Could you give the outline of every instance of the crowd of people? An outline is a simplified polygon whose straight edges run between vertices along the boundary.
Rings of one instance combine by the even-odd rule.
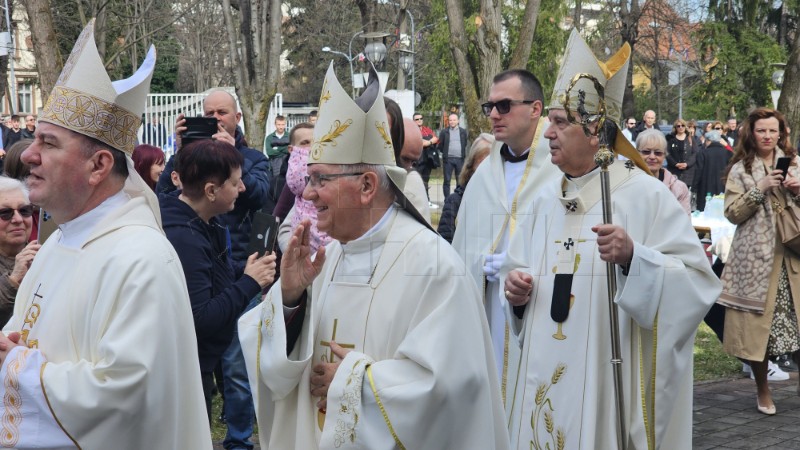
[[[642,121],[619,117],[631,50],[627,43],[607,61],[599,61],[576,31],[572,32],[552,93],[545,93],[535,75],[521,68],[496,74],[482,109],[493,129],[472,141],[455,112],[438,134],[425,125],[422,113],[405,119],[398,104],[383,96],[374,70],[360,96],[352,99],[329,66],[315,120],[288,128],[281,115],[259,151],[249,146],[234,96],[216,89],[203,99],[204,116],[217,118],[218,128],[211,138],[181,143],[187,120],[179,114],[175,123],[176,154],[169,159],[148,140],[163,140],[157,120],[149,123],[144,144],[135,139],[155,61],[153,48],[132,78],[111,83],[98,56],[92,21],[82,33],[40,116],[31,124],[34,134],[6,147],[4,174],[0,179],[0,315],[5,324],[0,344],[3,446],[17,448],[171,448],[211,449],[210,423],[221,418],[227,426],[225,449],[250,449],[256,422],[261,449],[388,448],[598,448],[691,448],[693,343],[696,330],[714,303],[726,313],[717,330],[727,351],[750,365],[756,382],[758,412],[777,414],[769,389],[769,356],[800,355],[794,276],[798,258],[776,226],[783,212],[800,204],[800,160],[791,144],[785,118],[775,109],[755,108],[741,124],[716,122],[699,135],[696,122],[677,119],[666,136],[655,125],[655,113],[647,110]],[[721,280],[714,272],[689,218],[709,194],[725,193],[725,216],[737,227]],[[280,222],[276,247],[253,253],[251,243],[265,241],[253,222],[266,214]],[[430,175],[442,168],[444,203],[436,232],[431,218]],[[95,100],[99,114],[77,124],[61,106],[87,97]],[[224,399],[222,416],[212,417],[211,401],[217,393]],[[52,235],[43,234],[43,219],[59,224]],[[584,95],[566,96],[571,84]],[[578,72],[595,78],[573,80]]]

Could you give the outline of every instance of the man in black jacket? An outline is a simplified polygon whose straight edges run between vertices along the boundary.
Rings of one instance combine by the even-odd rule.
[[[448,116],[448,127],[441,131],[439,137],[439,148],[442,159],[443,177],[443,191],[445,200],[449,196],[450,192],[450,183],[451,177],[454,173],[454,179],[458,180],[466,155],[467,141],[468,139],[466,130],[459,126],[459,116],[453,113]]]

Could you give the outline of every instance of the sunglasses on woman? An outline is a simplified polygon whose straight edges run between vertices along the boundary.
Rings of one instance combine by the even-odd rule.
[[[34,209],[33,205],[26,205],[17,209],[11,208],[4,208],[0,209],[0,219],[6,221],[10,221],[14,218],[14,213],[17,212],[24,218],[28,218],[32,216],[34,212]]]

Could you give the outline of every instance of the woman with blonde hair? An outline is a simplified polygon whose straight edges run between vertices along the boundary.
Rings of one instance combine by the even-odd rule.
[[[455,227],[455,222],[463,195],[465,189],[470,179],[477,169],[480,164],[489,154],[495,142],[494,136],[487,133],[481,133],[473,142],[468,151],[465,162],[458,180],[458,184],[453,193],[448,196],[445,201],[437,230],[443,238],[452,243]]]
[[[800,255],[785,247],[776,230],[776,218],[782,209],[788,207],[800,207],[800,161],[788,138],[784,116],[775,109],[759,108],[750,113],[740,129],[737,148],[727,168],[725,194],[725,217],[737,226],[726,265],[722,274],[723,290],[718,303],[727,307],[723,339],[724,350],[732,355],[750,362],[757,388],[757,410],[771,416],[777,412],[768,385],[768,357],[789,353],[798,362],[800,346],[797,317],[800,313],[795,298],[800,299],[800,280],[796,271],[800,264]],[[778,159],[785,156],[792,160],[786,176],[776,166]]]

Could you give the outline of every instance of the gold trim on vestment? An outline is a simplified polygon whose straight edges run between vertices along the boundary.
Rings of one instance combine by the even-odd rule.
[[[370,386],[374,396],[377,404],[380,410],[386,424],[398,448],[402,450],[406,450],[406,448],[399,439],[393,427],[380,398],[377,391],[372,374],[371,365],[367,366],[366,371]]]
[[[40,386],[49,410],[52,416],[58,425],[67,436],[71,440],[78,450],[81,450],[81,447],[76,440],[65,428],[61,422],[56,415],[53,409],[46,392],[45,388],[45,384],[43,378],[44,373],[47,362],[42,364],[40,371]]]
[[[642,337],[642,328],[637,325],[639,346],[639,359],[640,387],[644,426],[646,434],[648,449],[655,450],[655,403],[655,399],[657,352],[657,342],[658,312],[654,320],[653,335],[652,374],[649,383],[652,411],[652,418],[648,409],[646,399],[646,389],[644,383],[644,373]]]
[[[498,235],[493,243],[489,253],[494,253],[500,240],[503,236],[506,224],[509,224],[509,245],[516,228],[516,218],[518,198],[524,187],[528,177],[531,171],[537,147],[539,143],[544,127],[540,117],[537,123],[537,127],[529,152],[526,162],[526,166],[514,196],[511,207],[511,211],[506,216],[503,224]],[[509,326],[506,322],[506,333],[504,345],[504,355],[502,376],[501,383],[501,394],[504,406],[506,405],[508,373],[508,360],[507,356],[509,352]],[[517,374],[515,381],[514,391],[515,395],[512,399],[512,403],[510,411],[513,411],[516,398],[516,390],[518,386],[520,368],[522,357],[520,353],[520,361],[518,361]],[[484,283],[483,289],[484,301],[484,305],[486,302],[485,294],[486,288],[485,277],[483,277]]]
[[[0,443],[4,448],[14,447],[18,444],[20,436],[20,431],[19,426],[21,425],[22,417],[21,409],[22,405],[22,399],[19,389],[19,375],[25,365],[25,360],[28,355],[28,349],[23,349],[6,365],[7,371],[3,384],[5,391],[3,398],[3,412],[0,418],[0,423],[2,423],[2,431],[0,434]]]

